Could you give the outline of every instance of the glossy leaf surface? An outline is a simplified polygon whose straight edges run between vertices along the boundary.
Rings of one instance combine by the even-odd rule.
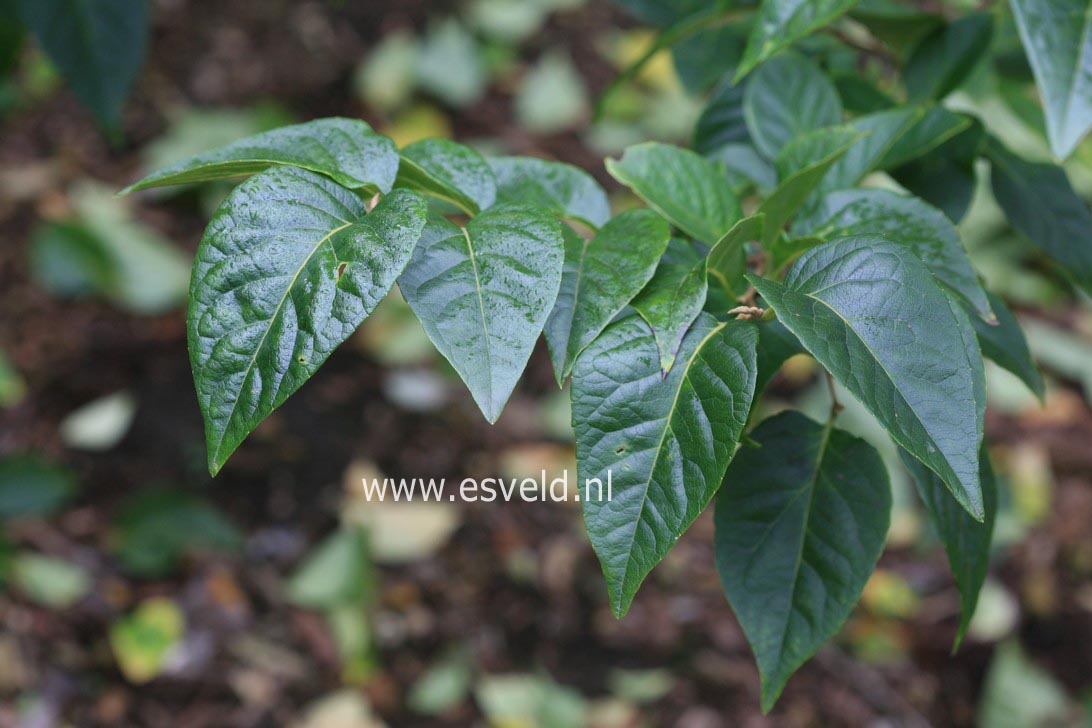
[[[250,431],[308,379],[338,345],[348,337],[383,298],[408,261],[425,223],[425,202],[415,193],[400,190],[384,198],[369,214],[359,196],[314,173],[294,167],[277,167],[250,178],[230,194],[209,224],[196,255],[191,282],[188,322],[190,356],[200,407],[204,414],[209,468],[214,475]]]
[[[761,423],[751,435],[760,447],[743,449],[728,469],[715,509],[715,554],[722,585],[757,658],[761,679],[763,712],[769,712],[791,674],[840,629],[858,599],[882,551],[890,517],[891,495],[887,472],[879,453],[869,444],[842,431],[810,420],[798,412],[785,412]]]
[[[613,612],[620,617],[626,612],[640,584],[711,500],[733,455],[749,412],[754,388],[756,327],[746,322],[719,323],[704,313],[689,331],[680,349],[679,360],[666,378],[662,377],[656,341],[648,325],[637,316],[614,323],[580,356],[573,373],[572,401],[577,447],[578,479],[582,487],[589,478],[603,482],[602,493],[593,485],[581,495],[588,535],[603,567]]]

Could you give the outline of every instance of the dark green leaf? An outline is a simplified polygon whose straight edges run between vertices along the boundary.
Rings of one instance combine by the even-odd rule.
[[[849,13],[851,17],[864,25],[876,37],[900,53],[910,47],[928,32],[945,22],[943,16],[936,13],[923,11],[920,5],[894,0],[862,0]]]
[[[13,518],[29,516],[45,516],[57,510],[73,496],[76,484],[74,474],[67,468],[46,462],[37,457],[28,455],[16,455],[0,460],[0,518]]]
[[[619,617],[626,612],[639,585],[710,501],[734,452],[750,410],[755,378],[756,325],[744,322],[717,323],[711,316],[701,315],[684,339],[677,363],[665,379],[661,372],[657,346],[650,328],[637,316],[610,325],[582,354],[573,371],[572,406],[577,445],[578,481],[586,489],[581,495],[588,534],[602,564],[614,613]],[[603,485],[601,493],[592,479],[598,479]]]
[[[750,136],[744,118],[743,104],[744,94],[743,85],[735,86],[726,78],[714,92],[699,117],[694,129],[693,146],[698,153],[707,156],[728,144],[745,144],[750,142]]]
[[[712,3],[708,0],[614,0],[615,3],[623,7],[630,13],[639,19],[652,25],[663,27],[671,25],[708,9],[711,5],[724,4],[724,0],[716,0]]]
[[[733,300],[745,293],[748,285],[744,277],[746,270],[746,244],[750,242],[760,240],[765,223],[764,215],[760,213],[745,218],[736,223],[714,246],[707,255],[706,263],[708,276],[714,279],[722,289],[729,300]]]
[[[1055,156],[1063,158],[1069,154],[1092,125],[1092,7],[1087,0],[1012,0],[1012,7],[1022,41],[1044,101],[1049,139]]]
[[[869,173],[878,168],[882,160],[900,138],[923,116],[924,112],[921,108],[903,107],[859,117],[851,121],[848,125],[865,136],[856,143],[834,164],[821,183],[819,190],[825,192],[854,187]]]
[[[859,114],[872,113],[889,109],[895,106],[896,102],[892,98],[855,72],[835,74],[832,78],[845,109],[852,113]]]
[[[891,170],[891,174],[897,182],[914,194],[942,210],[952,220],[957,222],[963,218],[971,202],[976,185],[975,162],[978,156],[984,136],[982,123],[973,119],[971,125],[919,158]],[[913,137],[920,124],[908,131],[905,137]],[[901,146],[901,141],[888,154],[893,156]],[[890,169],[886,159],[880,164],[883,168]]]
[[[953,650],[957,649],[975,612],[979,594],[987,572],[991,541],[997,509],[997,488],[985,445],[980,448],[980,467],[984,514],[983,522],[976,521],[954,501],[944,483],[931,471],[901,449],[900,454],[929,513],[930,520],[947,553],[949,563],[961,597],[961,616]]]
[[[780,233],[788,220],[820,184],[823,178],[833,165],[862,137],[848,125],[819,129],[797,136],[782,148],[775,161],[780,183],[773,193],[762,202],[758,212],[764,213],[766,222],[762,240],[763,245],[769,246]]]
[[[675,70],[685,87],[693,92],[704,92],[714,85],[722,76],[735,69],[744,51],[748,29],[745,23],[733,23],[706,29],[675,44],[672,49]]]
[[[716,165],[691,151],[665,144],[649,142],[627,148],[621,160],[606,159],[606,167],[610,174],[633,191],[674,225],[695,239],[709,243],[718,240],[741,216],[740,206]]]
[[[213,507],[190,493],[179,491],[146,490],[127,500],[116,523],[115,542],[118,556],[126,570],[139,576],[160,577],[169,572],[184,557],[203,552],[234,552],[242,545],[243,537],[235,525]]]
[[[764,60],[786,48],[801,38],[830,23],[855,5],[857,0],[762,0],[744,55],[736,74],[737,81]]]
[[[1026,338],[1014,314],[1000,298],[987,291],[990,305],[997,318],[996,325],[991,325],[975,316],[971,318],[983,355],[1015,375],[1042,401],[1045,393],[1042,376],[1030,352]]]
[[[595,227],[603,225],[610,217],[610,206],[606,194],[598,183],[584,171],[567,164],[528,157],[499,157],[488,160],[496,176],[497,190],[497,202],[533,205],[547,208],[562,216],[580,221]]]
[[[776,172],[772,163],[761,156],[753,146],[748,144],[728,144],[705,154],[706,158],[724,165],[729,181],[734,190],[738,187],[741,193],[753,186],[764,192],[773,189],[777,183]]]
[[[903,78],[911,100],[941,99],[957,88],[967,77],[988,49],[993,31],[992,17],[986,13],[971,13],[935,30],[921,40],[909,57],[903,71]]]
[[[244,182],[224,201],[207,229],[197,252],[192,275],[188,321],[190,354],[199,403],[205,417],[209,467],[213,474],[258,423],[296,391],[373,310],[405,266],[424,227],[426,207],[422,198],[406,189],[390,193],[367,216],[363,199],[326,178],[298,167],[273,167]]]
[[[823,127],[839,124],[842,120],[842,106],[835,87],[814,62],[797,53],[788,53],[771,60],[760,68],[746,86],[743,109],[747,127],[758,150],[772,160],[786,143],[798,135]]]
[[[466,146],[444,139],[425,139],[406,146],[401,152],[401,161],[395,186],[405,187],[449,201],[472,215],[491,206],[496,198],[496,180],[490,164],[476,151]]]
[[[1087,292],[1092,293],[1092,216],[1087,205],[1074,191],[1063,169],[1053,164],[1029,162],[1015,155],[994,139],[990,139],[987,145],[987,155],[991,162],[991,181],[994,195],[1012,225],[1058,264],[1063,273]]]
[[[756,397],[763,392],[769,383],[788,359],[805,351],[798,339],[776,319],[772,321],[762,323],[759,327],[759,341],[757,355],[757,371],[755,393]]]
[[[443,219],[430,220],[399,283],[400,290],[418,317],[430,339],[461,376],[487,420],[495,423],[522,373],[536,341],[557,299],[562,275],[564,249],[560,223],[546,209],[530,207],[495,207],[474,217],[463,229]]]
[[[557,301],[544,329],[557,381],[559,385],[570,372],[578,354],[613,320],[653,276],[670,239],[670,228],[659,215],[649,210],[631,210],[620,214],[603,226],[591,240],[585,240],[566,226],[563,230],[565,241],[565,262]]]
[[[19,0],[0,0],[0,82],[16,67],[22,51],[25,33],[25,27],[21,20],[18,6]]]
[[[881,169],[892,169],[924,156],[954,137],[964,132],[977,122],[971,117],[950,111],[938,106],[927,109],[923,117],[898,137],[881,160],[876,166]]]
[[[983,363],[968,316],[941,291],[929,270],[906,248],[874,237],[838,239],[805,252],[788,271],[783,283],[749,276],[759,293],[813,356],[870,410],[895,441],[939,474],[962,505],[977,519],[984,517],[978,471],[978,447],[982,439],[985,398]]]
[[[344,187],[372,192],[389,192],[398,173],[399,157],[394,143],[387,137],[377,134],[364,121],[335,117],[284,127],[245,138],[223,147],[196,155],[148,176],[123,190],[123,194],[154,187],[201,182],[250,175],[274,166],[285,165],[301,168],[325,175]]]
[[[980,317],[989,321],[993,318],[986,292],[982,287],[964,249],[954,225],[938,210],[915,198],[880,189],[857,189],[830,193],[822,200],[820,217],[826,220],[818,229],[804,232],[826,238],[833,238],[874,235],[906,247],[925,263],[940,282],[969,304]]]
[[[728,469],[715,509],[715,554],[722,585],[756,656],[761,677],[762,709],[768,713],[791,675],[838,631],[849,615],[882,552],[890,517],[891,495],[887,472],[879,453],[863,440],[790,411],[764,421],[751,435],[761,447],[743,449]]]
[[[632,306],[649,325],[653,331],[660,354],[661,369],[665,375],[671,368],[684,335],[704,306],[708,289],[706,260],[697,254],[688,242],[674,238],[669,244],[656,269],[654,276],[632,301]]]
[[[60,71],[77,96],[105,126],[115,127],[118,123],[122,107],[138,75],[144,59],[149,29],[148,0],[19,0],[22,21],[35,35],[41,47]]]

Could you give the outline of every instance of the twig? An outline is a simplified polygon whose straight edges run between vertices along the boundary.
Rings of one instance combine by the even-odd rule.
[[[758,319],[766,314],[766,310],[756,306],[741,305],[729,310],[726,314],[731,315],[736,315],[739,320],[746,320]]]
[[[844,408],[837,398],[833,376],[829,372],[825,372],[831,400],[831,408],[830,419],[833,420]]]

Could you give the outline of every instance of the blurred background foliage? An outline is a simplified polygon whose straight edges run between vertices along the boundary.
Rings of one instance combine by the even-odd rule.
[[[55,49],[0,20],[0,578],[0,725],[465,725],[575,727],[866,724],[1021,726],[1079,724],[1092,703],[1092,307],[1063,284],[1003,217],[982,174],[970,174],[960,231],[978,271],[1016,310],[1047,384],[1040,404],[1013,375],[990,364],[987,430],[1003,487],[993,566],[965,647],[948,657],[959,601],[946,564],[888,438],[846,393],[840,425],[870,440],[889,461],[897,492],[888,550],[843,634],[794,680],[769,720],[757,715],[757,675],[713,573],[709,518],[702,518],[655,573],[624,622],[611,619],[576,507],[568,504],[375,503],[362,498],[361,477],[531,477],[574,467],[567,396],[554,386],[543,349],[496,429],[486,426],[395,290],[325,371],[264,424],[214,484],[204,474],[199,420],[185,358],[183,312],[190,260],[203,224],[230,185],[161,190],[123,201],[112,193],[144,172],[205,149],[292,121],[333,114],[363,117],[402,146],[429,136],[454,137],[485,152],[534,154],[579,164],[607,184],[600,158],[647,138],[688,145],[707,101],[742,53],[746,28],[706,29],[669,50],[656,48],[657,31],[702,8],[701,2],[534,0],[400,2],[156,0],[150,7],[147,56],[124,114],[97,104]],[[877,108],[897,93],[885,54],[903,57],[944,18],[977,4],[867,1],[836,32],[884,43],[883,53],[852,53],[823,33],[800,44],[833,71],[847,109]],[[1001,8],[989,55],[946,102],[989,119],[993,133],[1025,157],[1049,159],[1042,115],[1009,13]],[[774,384],[771,411],[792,402],[822,416],[829,396],[809,357],[791,359]],[[1078,192],[1092,200],[1092,142],[1085,140],[1065,166]],[[609,186],[616,211],[635,203],[615,185]],[[959,164],[958,147],[932,161]]]

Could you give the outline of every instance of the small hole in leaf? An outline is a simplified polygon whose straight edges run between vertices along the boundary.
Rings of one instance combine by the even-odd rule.
[[[623,445],[616,448],[615,453],[619,455],[625,452],[627,447]]]
[[[306,359],[304,356],[299,356],[297,360],[300,364],[305,363]]]
[[[340,280],[347,267],[347,263],[342,262],[337,265],[336,273],[337,279]]]

